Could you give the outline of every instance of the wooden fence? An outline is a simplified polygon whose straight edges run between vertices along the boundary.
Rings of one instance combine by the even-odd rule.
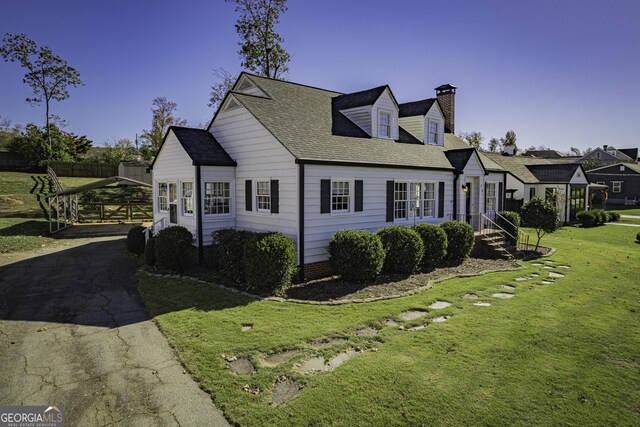
[[[58,176],[71,177],[86,177],[105,178],[118,175],[118,164],[113,164],[74,162],[51,161],[48,165],[53,169]]]
[[[78,208],[78,216],[80,221],[96,221],[94,220],[105,221],[132,220],[152,220],[153,216],[152,203],[137,203],[133,202],[125,203],[84,203],[80,202]]]

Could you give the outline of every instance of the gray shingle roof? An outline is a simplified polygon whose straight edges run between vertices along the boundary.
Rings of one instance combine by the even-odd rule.
[[[454,134],[445,133],[444,138],[444,149],[447,150],[468,149],[472,147]],[[477,154],[486,171],[491,172],[505,172],[504,168],[499,164],[495,162],[485,154],[489,154],[478,150]]]
[[[317,161],[417,168],[452,169],[442,150],[435,146],[413,143],[402,143],[387,139],[347,136],[335,135],[333,99],[344,94],[287,82],[251,75],[247,75],[253,82],[270,95],[271,99],[252,96],[237,92],[232,93],[274,136],[297,160]]]
[[[388,86],[384,85],[378,87],[362,91],[337,96],[333,101],[335,106],[338,110],[342,110],[352,108],[369,105],[373,105]]]
[[[473,155],[474,149],[472,148],[463,149],[447,150],[445,153],[446,157],[454,168],[459,171],[462,171],[466,165],[469,159]]]
[[[194,165],[223,166],[236,166],[236,163],[215,139],[209,131],[201,129],[171,126],[168,131],[173,131],[182,146],[192,160]]]
[[[521,156],[504,156],[499,153],[483,153],[490,159],[497,163],[519,180],[527,184],[548,182],[561,183],[569,182],[576,170],[580,165],[576,163],[572,163],[572,159],[549,159]]]
[[[423,116],[426,115],[436,101],[436,98],[431,98],[418,101],[399,104],[399,117]]]
[[[542,183],[558,183],[569,182],[580,165],[578,164],[547,164],[545,165],[527,165],[527,167],[534,176]]]

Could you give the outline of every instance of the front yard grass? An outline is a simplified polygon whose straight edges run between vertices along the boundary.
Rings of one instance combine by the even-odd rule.
[[[635,228],[605,226],[586,229],[567,227],[544,238],[543,244],[558,248],[551,258],[555,266],[566,265],[572,268],[553,270],[566,275],[547,285],[540,284],[551,270],[525,262],[526,270],[444,281],[419,294],[387,301],[333,306],[320,306],[250,299],[217,287],[173,278],[157,278],[140,274],[140,288],[150,312],[188,370],[232,421],[241,425],[559,425],[638,425],[640,421],[640,284],[638,277],[639,245],[635,243]],[[315,354],[330,356],[346,348],[366,349],[332,372],[302,374],[293,365]],[[299,395],[279,406],[270,404],[272,384],[283,375],[305,386]],[[403,323],[407,326],[426,324],[423,330],[400,330],[398,326],[383,327],[383,322],[413,308],[429,311],[424,318]],[[252,376],[230,373],[222,356],[249,356],[257,370]],[[284,349],[300,349],[304,352],[273,369],[261,365],[261,355]],[[333,348],[320,349],[310,344],[329,337],[345,337],[348,341]],[[366,326],[381,328],[376,337],[363,337],[352,333]],[[436,300],[452,302],[450,307],[440,310],[427,309]],[[503,300],[491,297],[496,292],[514,293],[514,298]],[[445,323],[432,323],[428,320],[443,315],[453,316]],[[459,298],[466,293],[478,294],[478,301]],[[541,275],[521,282],[514,279],[533,273]],[[476,301],[492,302],[490,307],[473,306]],[[258,395],[242,390],[247,384],[249,390],[261,389]],[[243,324],[252,324],[252,330],[242,331]],[[502,285],[515,286],[515,290],[505,290]]]

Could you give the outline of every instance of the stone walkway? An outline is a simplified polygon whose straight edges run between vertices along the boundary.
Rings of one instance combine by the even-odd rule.
[[[65,246],[46,249],[24,254],[0,255],[0,403],[4,405],[64,405],[66,424],[100,426],[112,425],[133,426],[219,426],[228,425],[221,412],[213,404],[209,395],[200,389],[182,367],[154,323],[149,320],[136,286],[134,262],[125,255],[124,238],[77,239]]]

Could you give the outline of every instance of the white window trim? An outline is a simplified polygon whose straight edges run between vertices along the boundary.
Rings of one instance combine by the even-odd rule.
[[[494,207],[493,212],[497,212],[498,210],[498,183],[494,181],[487,181],[486,183],[487,191],[490,184],[494,189],[494,196],[490,198],[492,198]],[[488,213],[488,204],[487,202],[489,198],[487,195],[487,192],[485,192],[485,213]]]
[[[603,181],[599,181],[595,183],[598,185],[605,185],[607,184]]]
[[[440,120],[432,119],[428,119],[427,122],[426,136],[427,144],[432,145],[441,145],[441,140],[440,136],[442,127],[441,121]],[[432,142],[430,139],[431,134],[430,127],[431,129],[431,124],[436,124],[437,127],[436,132],[436,142]]]
[[[202,192],[201,196],[202,204],[202,212],[204,217],[209,218],[228,218],[233,217],[234,213],[234,204],[235,196],[233,182],[232,180],[224,179],[218,179],[215,178],[211,179],[202,179]],[[229,213],[205,213],[206,193],[206,183],[229,183]]]
[[[393,112],[389,110],[382,109],[378,109],[377,126],[377,137],[383,139],[391,139],[393,138],[394,116]],[[388,114],[389,116],[389,132],[388,136],[381,136],[380,131],[380,122],[381,122],[380,118],[382,114]]]
[[[194,196],[195,188],[193,180],[181,180],[179,184],[179,190],[180,194],[179,198],[180,202],[181,215],[187,217],[194,217],[195,206],[194,203]],[[185,199],[183,185],[186,183],[191,183],[192,186],[191,191],[191,198],[190,196],[191,201],[192,213],[185,212],[184,205]]]
[[[611,181],[611,189],[612,193],[622,193],[622,189],[623,181]],[[618,189],[616,192],[616,183],[618,185]]]
[[[253,198],[255,205],[255,212],[262,214],[271,214],[271,201],[272,203],[271,194],[271,178],[259,178],[255,180],[255,185],[253,191]],[[266,181],[269,192],[269,209],[259,208],[258,197],[258,183]]]
[[[169,205],[168,182],[165,180],[156,180],[156,183],[158,194],[156,198],[157,208],[157,212],[160,213],[168,213],[169,209]],[[164,197],[166,200],[165,204],[167,208],[163,210],[161,207],[162,205],[160,202],[160,198],[162,197],[160,194],[160,185],[165,183],[166,187],[166,194]]]
[[[429,180],[425,181],[411,180],[398,180],[394,182],[394,223],[412,223],[415,221],[425,221],[434,220],[438,218],[439,187],[438,182]],[[395,184],[403,184],[407,184],[407,205],[406,209],[407,215],[403,218],[395,218],[395,205],[396,201],[395,196]],[[434,216],[425,216],[424,213],[425,200],[424,195],[424,184],[434,184]],[[412,202],[415,200],[410,197],[411,193],[411,184],[420,184],[420,215],[415,215],[415,206],[412,207]],[[414,212],[411,216],[410,212]]]
[[[355,197],[353,180],[344,178],[332,178],[330,181],[330,214],[333,216],[340,216],[353,214],[354,210],[354,199]],[[349,206],[347,210],[333,210],[333,182],[344,182],[348,183],[349,195]]]

